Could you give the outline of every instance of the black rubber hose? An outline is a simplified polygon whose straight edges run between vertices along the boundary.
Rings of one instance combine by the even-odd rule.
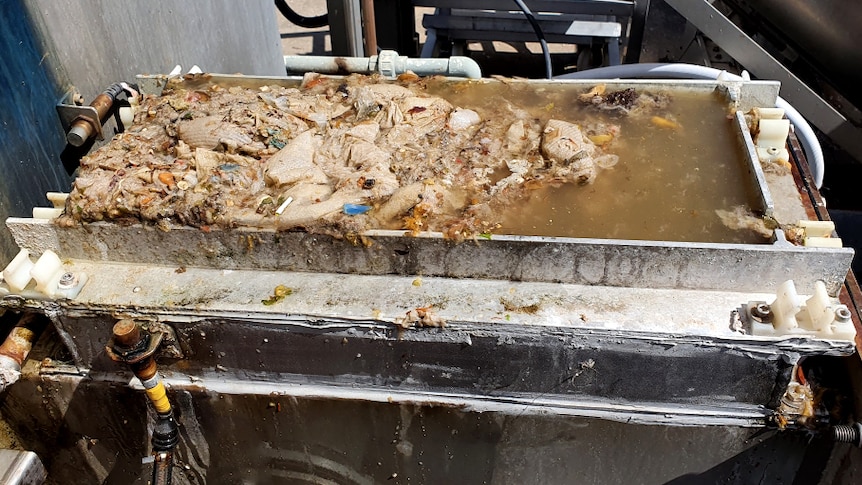
[[[534,30],[541,46],[545,63],[546,73],[546,78],[550,79],[553,77],[551,60],[546,40],[539,24],[531,11],[522,0],[514,0],[514,1],[524,14]]]
[[[305,28],[319,28],[329,25],[328,13],[322,15],[311,17],[306,17],[298,14],[289,6],[285,0],[275,0],[275,6],[284,17],[295,25]]]

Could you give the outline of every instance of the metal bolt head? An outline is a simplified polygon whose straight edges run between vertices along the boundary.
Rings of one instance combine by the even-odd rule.
[[[769,321],[772,317],[771,307],[767,303],[761,302],[755,305],[751,310],[752,315],[759,320],[764,321]]]
[[[61,288],[66,289],[74,287],[77,283],[77,278],[74,274],[70,272],[65,272],[60,278],[58,283],[58,287]]]
[[[839,305],[841,306],[836,307],[834,312],[836,318],[839,322],[844,323],[849,322],[851,318],[851,314],[848,308],[843,305]]]

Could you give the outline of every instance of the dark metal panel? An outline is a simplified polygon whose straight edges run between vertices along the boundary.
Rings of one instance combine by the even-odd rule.
[[[363,57],[377,54],[364,53],[361,13],[358,0],[327,0],[327,6],[333,55],[340,56]]]
[[[531,399],[580,399],[626,403],[659,403],[683,406],[722,406],[747,409],[775,405],[789,380],[789,372],[800,353],[764,345],[760,348],[723,341],[676,337],[671,341],[621,332],[542,327],[507,331],[493,325],[451,325],[443,330],[403,331],[320,320],[318,329],[286,323],[259,323],[215,319],[189,323],[173,322],[186,359],[164,366],[163,370],[201,376],[217,374],[226,378],[261,382],[302,383],[409,392],[445,393],[508,402],[527,402]],[[62,329],[72,335],[83,366],[106,372],[117,367],[103,352],[114,319],[108,316],[75,318],[59,317]]]
[[[607,483],[791,483],[803,463],[815,470],[825,469],[827,455],[814,462],[804,460],[810,449],[829,445],[804,433],[768,431],[727,426],[687,427],[647,426],[556,415],[477,413],[447,407],[297,398],[266,392],[235,394],[207,390],[200,384],[190,383],[171,390],[181,431],[181,442],[176,455],[175,483],[320,483],[322,479],[344,484],[401,483],[602,484]],[[53,483],[147,483],[150,468],[140,461],[147,454],[145,396],[119,384],[117,376],[91,372],[89,378],[59,374],[38,375],[32,372],[0,402],[2,413],[31,414],[31,421],[16,421],[30,442],[40,444]]]
[[[785,40],[794,44],[807,59],[823,68],[830,82],[837,84],[857,104],[862,103],[862,98],[857,91],[862,79],[862,51],[858,48],[862,41],[862,3],[843,0],[747,0],[729,2],[758,12],[762,17],[757,19],[772,24],[777,32],[782,33]]]
[[[65,140],[54,107],[61,94],[48,73],[46,60],[37,44],[35,33],[28,20],[27,13],[21,0],[0,0],[0,52],[4,53],[0,67],[0,166],[0,221],[10,216],[29,216],[33,206],[46,206],[45,191],[66,190],[71,182],[59,159]],[[4,266],[18,251],[9,233],[4,226],[0,231],[0,266]]]
[[[374,0],[375,25],[381,26],[377,28],[377,40],[379,48],[394,50],[403,56],[414,57],[418,56],[418,36],[416,32],[414,8],[411,3],[401,0]],[[373,55],[377,53],[369,53]]]

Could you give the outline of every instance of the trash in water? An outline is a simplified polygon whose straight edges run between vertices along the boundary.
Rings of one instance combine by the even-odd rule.
[[[351,204],[347,203],[349,204],[344,204],[343,208],[343,212],[348,215],[360,215],[368,212],[371,208],[370,206],[357,204]]]

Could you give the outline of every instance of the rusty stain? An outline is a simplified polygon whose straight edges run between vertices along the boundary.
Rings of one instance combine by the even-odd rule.
[[[509,312],[520,313],[533,314],[537,313],[540,308],[540,304],[536,303],[527,305],[518,305],[504,298],[500,298],[500,303],[504,306],[505,311]]]
[[[21,366],[26,359],[32,347],[33,342],[41,331],[42,326],[42,322],[36,319],[36,315],[28,313],[23,315],[0,346],[0,355],[8,357]]]
[[[20,327],[15,327],[0,347],[0,354],[11,358],[21,366],[32,346],[32,340],[34,336],[34,332],[26,328]]]
[[[126,348],[130,348],[137,344],[141,337],[139,326],[132,320],[128,319],[124,319],[119,321],[114,325],[113,330],[114,337],[116,342]]]

